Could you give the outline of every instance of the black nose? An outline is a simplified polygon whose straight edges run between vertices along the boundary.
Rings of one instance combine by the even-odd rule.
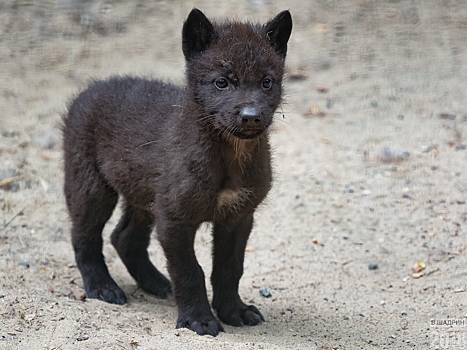
[[[258,109],[253,107],[244,107],[241,111],[240,115],[241,117],[241,122],[244,124],[256,124],[262,121],[261,120],[260,114]]]

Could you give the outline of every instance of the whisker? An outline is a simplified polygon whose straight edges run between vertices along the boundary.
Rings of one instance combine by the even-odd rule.
[[[275,116],[273,117],[274,121],[275,121],[286,124],[286,125],[291,126],[293,125],[288,121],[282,118]]]
[[[136,147],[136,149],[138,149],[147,145],[154,143],[155,143],[159,140],[152,140],[154,141],[149,141],[142,144]]]

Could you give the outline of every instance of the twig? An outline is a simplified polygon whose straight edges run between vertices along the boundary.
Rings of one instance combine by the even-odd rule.
[[[19,180],[23,178],[23,175],[17,175],[19,176],[15,176],[4,179],[0,181],[0,187],[2,187],[10,184],[15,181]]]
[[[57,326],[58,323],[56,322],[53,329],[48,341],[46,348],[48,350],[50,349],[50,344],[52,340],[52,338],[56,330]]]
[[[26,207],[23,207],[20,211],[13,216],[9,221],[4,224],[3,228],[6,228],[17,216],[21,215],[23,211]]]

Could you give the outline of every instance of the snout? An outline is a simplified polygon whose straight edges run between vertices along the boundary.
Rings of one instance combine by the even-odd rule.
[[[249,139],[254,138],[258,136],[263,133],[267,126],[263,117],[259,108],[252,106],[246,106],[242,107],[237,116],[235,132],[234,131],[235,136],[245,139]]]
[[[251,125],[252,126],[257,125],[261,123],[261,117],[259,109],[255,107],[245,107],[241,110],[239,118],[241,119],[241,124],[245,126]]]

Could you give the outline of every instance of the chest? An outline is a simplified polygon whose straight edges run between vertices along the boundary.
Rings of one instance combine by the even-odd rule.
[[[170,185],[162,187],[173,192],[168,197],[176,200],[177,212],[183,212],[195,221],[211,221],[220,217],[253,211],[266,196],[271,186],[271,170],[269,152],[268,148],[264,151],[262,147],[257,147],[251,157],[245,160],[239,160],[233,155],[229,154],[230,150],[220,147],[214,153],[201,153],[196,157],[190,157],[189,161],[179,162],[187,165],[183,172],[179,170],[184,167],[177,167],[177,171],[170,178]]]
[[[239,188],[235,189],[223,189],[218,192],[215,202],[216,208],[215,207],[216,212],[224,214],[231,212],[232,213],[237,213],[243,209],[248,202],[251,202],[251,197],[255,196],[252,190],[247,188]]]
[[[236,176],[227,179],[216,193],[214,201],[215,209],[214,207],[215,216],[222,215],[234,215],[244,211],[252,211],[259,205],[266,196],[271,187],[271,171],[269,166],[262,168],[256,167],[251,171],[245,171],[241,174],[237,173]]]

